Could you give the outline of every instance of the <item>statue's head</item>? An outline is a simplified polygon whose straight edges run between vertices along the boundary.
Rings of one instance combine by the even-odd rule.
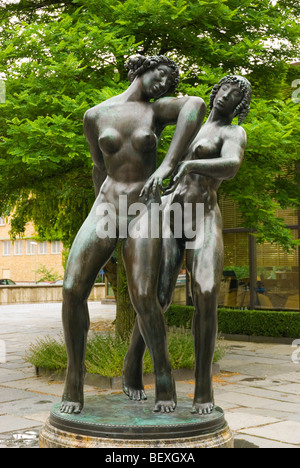
[[[238,123],[241,124],[245,119],[249,113],[252,94],[252,88],[250,83],[245,77],[233,75],[231,76],[227,76],[221,79],[219,83],[213,87],[210,97],[209,105],[211,110],[215,107],[218,107],[219,111],[224,113],[231,114],[235,117],[238,116]]]
[[[128,78],[131,83],[138,77],[142,78],[146,90],[149,96],[155,98],[159,98],[174,92],[179,83],[179,68],[172,60],[164,56],[151,56],[147,57],[142,55],[134,55],[129,58],[125,65],[126,70],[128,71]]]

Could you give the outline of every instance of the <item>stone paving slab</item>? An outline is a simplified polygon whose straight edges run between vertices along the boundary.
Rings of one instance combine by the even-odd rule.
[[[22,415],[35,414],[39,411],[41,412],[45,411],[49,412],[53,405],[57,403],[60,400],[57,396],[36,394],[32,394],[27,398],[6,402],[0,402],[0,415],[10,414],[15,415]]]
[[[253,435],[267,439],[272,439],[270,440],[296,445],[300,445],[300,422],[288,421],[282,421],[273,424],[269,424],[262,426],[242,430],[243,434]]]
[[[3,383],[11,381],[14,381],[22,379],[26,377],[26,375],[23,371],[8,369],[0,368],[0,386],[2,382]]]
[[[12,415],[2,415],[4,416],[0,416],[0,434],[3,433],[7,433],[11,431],[18,431],[23,430],[28,428],[39,427],[40,427],[40,424],[35,421],[33,421],[29,422],[26,418],[25,420],[24,417],[20,417]]]
[[[20,389],[11,388],[8,390],[7,388],[1,387],[0,388],[0,401],[1,403],[6,402],[22,400],[29,398],[30,398],[30,393]]]
[[[235,436],[235,442],[234,444],[235,448],[247,448],[247,449],[251,448],[276,449],[288,449],[292,448],[294,449],[298,448],[297,446],[276,441],[273,441],[269,439],[262,438],[255,436],[250,436],[246,434],[239,434]]]
[[[289,344],[257,343],[226,341],[227,353],[219,363],[221,371],[214,379],[214,387],[216,404],[222,407],[235,436],[235,446],[243,448],[300,448],[300,364],[296,364],[291,361],[291,355],[294,350]],[[24,355],[28,346],[38,338],[46,336],[61,336],[62,331],[61,318],[61,304],[27,304],[23,306],[0,306],[0,339],[5,340],[7,352],[6,363],[0,363],[0,448],[21,447],[37,447],[38,433],[43,426],[54,403],[59,403],[63,389],[63,383],[35,376],[34,368],[24,361]],[[91,308],[91,321],[113,321],[115,316],[115,307],[92,303]],[[188,396],[193,404],[194,380],[177,382],[178,393]],[[100,390],[91,386],[85,386],[85,392],[90,394],[105,393],[110,394],[112,390]],[[154,392],[154,385],[149,385],[146,392]]]
[[[240,412],[245,413],[254,414],[258,416],[260,415],[264,417],[269,417],[280,420],[284,420],[295,421],[300,422],[300,413],[291,412],[283,411],[277,408],[273,409],[268,407],[269,408],[254,408],[256,409],[245,407],[235,407],[233,408],[228,406],[227,411],[231,413],[233,412],[236,414]],[[225,405],[223,408],[225,409]]]
[[[272,404],[268,399],[250,395],[238,393],[237,392],[233,392],[229,391],[223,393],[219,397],[219,402],[226,402],[236,406],[248,407],[253,408],[269,408]]]
[[[289,393],[283,390],[282,385],[278,386],[276,390],[264,387],[263,388],[257,387],[250,387],[246,388],[241,386],[236,385],[233,387],[231,387],[231,391],[236,392],[240,394],[260,397],[265,398],[269,400],[273,400],[281,402],[286,402],[298,404],[300,403],[300,399],[298,395]]]
[[[262,416],[250,413],[241,412],[237,413],[228,412],[226,415],[226,419],[232,431],[240,431],[246,429],[262,426],[273,423],[280,422],[280,420],[275,418]]]

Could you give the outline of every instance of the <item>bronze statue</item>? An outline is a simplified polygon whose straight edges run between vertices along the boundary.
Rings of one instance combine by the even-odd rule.
[[[164,209],[177,202],[182,206],[186,203],[192,203],[195,209],[197,204],[204,204],[204,240],[202,245],[186,250],[186,263],[191,279],[192,298],[195,309],[193,323],[193,329],[195,348],[195,392],[192,413],[211,414],[214,404],[212,378],[212,365],[217,333],[217,314],[218,296],[223,268],[223,254],[222,221],[217,201],[217,191],[223,181],[234,177],[241,166],[246,146],[246,133],[241,126],[232,124],[234,117],[238,116],[238,123],[242,123],[249,111],[252,91],[250,83],[245,78],[237,76],[226,76],[214,87],[210,97],[210,115],[185,153],[162,199]],[[159,300],[162,308],[165,312],[171,303],[178,275],[182,267],[187,238],[173,238],[163,239],[163,251],[159,283]],[[125,358],[123,372],[123,390],[133,400],[146,399],[141,373],[145,344],[136,322],[134,329],[130,348]]]
[[[146,57],[134,56],[129,59],[126,65],[131,83],[126,91],[88,110],[84,117],[84,131],[94,163],[93,178],[97,198],[88,217],[77,234],[68,259],[63,288],[63,325],[68,358],[67,376],[61,406],[61,413],[80,413],[84,403],[85,351],[89,322],[87,301],[98,272],[110,259],[116,247],[119,237],[124,237],[123,256],[127,274],[130,297],[137,314],[138,327],[152,357],[156,378],[156,390],[155,411],[173,411],[176,405],[176,392],[167,350],[166,333],[161,305],[158,300],[157,288],[162,247],[162,237],[151,238],[146,232],[144,236],[124,235],[125,227],[130,223],[133,232],[136,227],[134,214],[129,212],[125,221],[119,211],[120,200],[125,198],[129,208],[141,201],[145,209],[136,220],[140,228],[146,227],[152,203],[161,203],[159,189],[163,180],[171,175],[181,158],[184,151],[193,140],[205,116],[206,107],[202,99],[195,97],[163,97],[175,89],[179,81],[179,71],[174,62],[163,56]],[[162,165],[156,171],[157,157],[157,144],[165,126],[177,124],[171,144]]]

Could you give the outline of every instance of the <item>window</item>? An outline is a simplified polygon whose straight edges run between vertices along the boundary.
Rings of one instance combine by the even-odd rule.
[[[22,255],[23,251],[22,240],[19,240],[14,242],[14,255]]]
[[[61,250],[61,245],[60,241],[52,241],[51,244],[51,253],[54,254],[59,254]]]
[[[41,255],[43,255],[47,254],[47,243],[46,241],[44,242],[39,243],[38,249],[38,253]]]
[[[6,224],[5,217],[0,217],[0,226],[4,226]]]
[[[11,255],[11,246],[12,242],[10,241],[4,241],[3,246],[3,254],[4,256],[8,256]]]
[[[35,250],[37,246],[33,241],[28,240],[26,246],[26,254],[29,255],[33,255],[35,254]]]

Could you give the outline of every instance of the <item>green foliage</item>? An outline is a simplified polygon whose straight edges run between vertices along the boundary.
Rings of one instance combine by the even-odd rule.
[[[300,313],[291,311],[248,310],[242,310],[219,308],[218,313],[218,328],[220,333],[225,334],[238,334],[254,336],[281,337],[285,337],[296,338],[300,336]],[[169,326],[175,325],[187,328],[191,326],[194,308],[190,306],[172,305],[166,313],[166,319]]]
[[[234,180],[223,184],[221,190],[238,202],[246,225],[258,230],[258,240],[277,242],[289,248],[295,245],[284,225],[275,215],[276,207],[298,206],[300,199],[295,167],[299,145],[299,107],[290,101],[292,79],[299,77],[289,63],[299,56],[299,17],[300,9],[298,0],[278,0],[276,4],[270,0],[143,0],[101,0],[83,0],[45,1],[21,0],[17,3],[0,4],[0,70],[6,81],[6,103],[0,103],[0,214],[8,214],[15,208],[12,226],[12,237],[22,233],[27,221],[33,220],[42,240],[61,239],[67,251],[94,201],[94,194],[91,175],[92,163],[82,129],[83,114],[87,109],[120,92],[128,86],[123,62],[129,55],[136,52],[166,54],[177,61],[181,68],[180,93],[202,96],[207,104],[211,87],[226,73],[246,73],[253,84],[255,97],[246,126],[249,141],[245,161],[239,174]],[[172,134],[172,128],[164,132],[159,151],[159,164],[163,158]]]
[[[53,282],[59,280],[63,279],[62,278],[60,275],[51,268],[52,269],[46,269],[48,268],[44,265],[40,265],[36,272],[39,276],[38,282]]]
[[[285,311],[271,311],[257,310],[253,311],[249,310],[244,311],[228,309],[219,309],[219,328],[220,332],[228,334],[241,334],[253,336],[283,337],[298,338],[300,333],[300,316],[299,312]]]
[[[36,367],[46,367],[50,370],[61,370],[65,368],[67,360],[67,354],[65,346],[62,338],[57,340],[48,336],[44,338],[38,339],[35,343],[30,345],[29,349],[25,352],[25,359]]]
[[[165,313],[166,322],[169,327],[183,327],[187,329],[191,329],[194,310],[194,306],[190,306],[174,305],[173,303]]]
[[[300,129],[300,120],[299,105],[295,104],[290,100],[285,101],[277,100],[269,101],[261,98],[253,100],[250,114],[244,126],[248,136],[248,142],[244,161],[235,179],[222,184],[221,191],[238,203],[245,227],[253,228],[257,230],[256,236],[259,243],[265,241],[282,245],[288,250],[299,243],[292,238],[289,230],[285,228],[284,220],[276,217],[276,210],[290,207],[298,209],[300,201],[298,165],[299,161]]]

